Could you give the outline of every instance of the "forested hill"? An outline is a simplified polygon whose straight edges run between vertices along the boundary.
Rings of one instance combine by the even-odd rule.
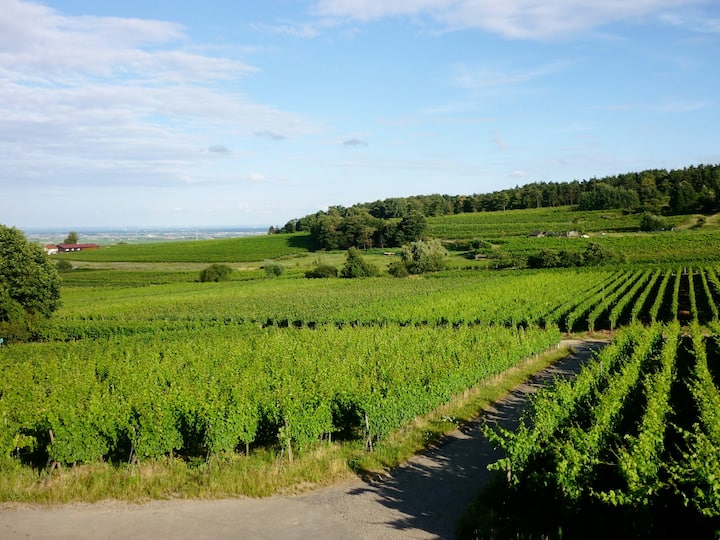
[[[459,195],[421,195],[402,198],[391,198],[368,203],[359,203],[351,207],[333,206],[326,211],[291,220],[284,227],[270,230],[276,232],[309,231],[317,248],[345,248],[345,244],[366,247],[373,245],[397,245],[416,239],[424,227],[424,217],[476,212],[574,205],[581,210],[597,210],[620,209],[630,212],[645,212],[652,215],[691,213],[708,213],[720,211],[720,165],[698,165],[676,170],[654,169],[573,182],[538,182],[485,194]],[[347,239],[339,243],[335,240],[341,237]],[[335,234],[343,228],[343,235]]]

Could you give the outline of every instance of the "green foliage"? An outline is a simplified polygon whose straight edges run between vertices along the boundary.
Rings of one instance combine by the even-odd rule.
[[[640,229],[643,231],[660,231],[665,230],[669,228],[668,223],[666,219],[662,217],[648,212],[644,212],[641,218]]]
[[[355,278],[370,277],[378,275],[379,272],[376,266],[369,264],[363,257],[358,249],[354,248],[350,248],[347,253],[346,259],[345,263],[340,272],[341,277],[346,278]]]
[[[199,278],[201,282],[216,282],[225,281],[229,279],[232,272],[232,268],[226,265],[216,263],[202,270]]]
[[[707,339],[708,330],[693,324],[689,335],[676,322],[665,326],[657,324],[647,327],[634,325],[619,331],[616,340],[602,351],[596,359],[588,363],[573,382],[560,382],[540,393],[517,431],[485,429],[493,441],[504,449],[506,456],[492,466],[507,473],[508,487],[489,505],[503,524],[523,507],[540,510],[516,522],[506,537],[545,537],[560,529],[566,537],[656,537],[678,527],[692,529],[698,536],[711,538],[720,517],[720,484],[717,473],[720,462],[720,394],[709,368],[708,356],[718,359],[717,326],[715,322]]]
[[[590,242],[585,249],[582,260],[584,265],[590,266],[594,266],[618,262],[622,262],[618,256],[609,248],[601,244],[594,242]]]
[[[66,244],[78,244],[79,242],[79,237],[77,232],[73,231],[71,231],[64,240],[63,243]]]
[[[371,327],[339,327],[329,325],[312,329],[261,328],[257,325],[220,325],[202,332],[189,330],[134,337],[13,346],[0,354],[0,418],[4,418],[0,441],[0,459],[15,459],[18,444],[23,444],[23,452],[37,460],[46,455],[62,464],[112,458],[125,462],[181,453],[192,458],[235,450],[239,444],[280,444],[290,452],[301,452],[336,431],[376,441],[416,417],[425,414],[452,397],[556,343],[561,336],[556,328],[446,327],[384,325]]]
[[[398,278],[407,277],[409,274],[406,264],[403,260],[396,260],[391,262],[388,266],[388,273],[393,276]]]
[[[17,229],[0,225],[0,336],[10,340],[25,340],[33,336],[60,305],[60,283],[57,270],[40,246],[28,242],[22,232]]]
[[[555,268],[566,267],[595,266],[613,263],[614,262],[620,262],[620,258],[611,250],[607,247],[594,241],[587,244],[585,251],[581,253],[575,251],[542,249],[537,254],[529,256],[527,263],[530,268]]]
[[[278,277],[282,275],[285,271],[285,267],[281,263],[274,261],[267,261],[263,264],[263,268],[265,273],[268,277]]]
[[[410,274],[418,274],[441,271],[445,266],[448,254],[446,250],[438,239],[431,239],[426,241],[421,240],[413,242],[408,245],[404,246],[401,256],[404,263],[407,269]]]
[[[332,265],[323,263],[318,263],[313,269],[309,270],[304,274],[306,278],[316,279],[329,278],[333,278],[338,276],[338,271],[336,267]]]
[[[602,182],[596,182],[592,191],[586,191],[579,196],[578,204],[579,210],[601,210],[618,209],[635,210],[640,204],[639,196],[636,191],[620,186],[615,186]]]
[[[59,273],[60,272],[66,272],[71,271],[73,270],[73,266],[71,262],[67,260],[63,259],[57,261],[55,266]]]
[[[424,215],[417,211],[411,211],[404,215],[400,221],[383,219],[376,217],[363,208],[357,207],[346,209],[334,207],[325,212],[320,212],[302,219],[310,231],[310,235],[315,247],[319,249],[335,250],[346,249],[354,247],[367,249],[376,246],[382,247],[399,246],[406,242],[419,239],[425,229],[427,221]]]
[[[414,242],[420,240],[427,226],[427,218],[421,212],[414,210],[403,216],[396,228],[393,240],[394,245],[400,246],[408,242]]]

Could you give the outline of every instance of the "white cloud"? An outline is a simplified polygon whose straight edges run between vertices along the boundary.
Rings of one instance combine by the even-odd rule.
[[[254,183],[262,183],[267,181],[267,179],[265,175],[258,173],[251,173],[246,176],[242,178],[243,180]]]
[[[313,11],[319,16],[360,21],[364,22],[389,17],[419,17],[424,16],[436,21],[448,29],[477,28],[515,39],[544,39],[576,33],[617,21],[637,19],[676,7],[710,2],[711,0],[491,0],[395,0],[391,2],[384,0],[317,0]]]
[[[498,148],[502,149],[506,149],[510,146],[507,142],[499,133],[495,133],[493,137],[493,144]]]
[[[714,17],[703,17],[696,14],[683,14],[667,12],[660,15],[660,20],[668,25],[680,27],[689,29],[693,32],[715,34],[720,32],[720,18]]]
[[[213,154],[224,154],[216,141],[268,132],[279,138],[314,133],[320,128],[299,115],[254,102],[239,92],[223,89],[227,81],[240,79],[258,70],[237,59],[193,52],[202,48],[190,42],[182,27],[170,22],[109,17],[69,17],[41,4],[11,0],[0,0],[0,163],[0,187],[24,181],[43,186],[100,183],[107,185],[160,185],[183,183],[188,174],[203,180],[196,169]]]

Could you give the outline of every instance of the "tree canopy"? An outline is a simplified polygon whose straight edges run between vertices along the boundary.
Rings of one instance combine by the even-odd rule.
[[[70,231],[67,236],[63,242],[65,244],[78,244],[79,242],[79,237],[77,232],[75,231]]]
[[[56,268],[39,245],[28,242],[23,233],[17,229],[0,225],[0,337],[6,337],[10,340],[20,340],[29,339],[36,335],[42,324],[60,306],[60,281]]]

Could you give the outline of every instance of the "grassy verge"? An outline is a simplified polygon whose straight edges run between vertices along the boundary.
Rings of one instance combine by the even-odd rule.
[[[214,456],[211,461],[190,462],[172,457],[130,465],[101,463],[66,468],[60,471],[39,471],[18,465],[0,466],[0,501],[47,504],[57,504],[82,501],[91,502],[110,499],[140,502],[153,499],[195,498],[260,497],[275,494],[294,494],[360,476],[383,474],[405,462],[418,452],[435,444],[460,425],[471,420],[530,376],[567,355],[569,349],[559,348],[529,359],[520,365],[467,392],[430,414],[415,420],[377,445],[372,453],[365,452],[360,442],[322,443],[304,452],[291,463],[273,449],[257,449],[247,457],[237,454]]]

